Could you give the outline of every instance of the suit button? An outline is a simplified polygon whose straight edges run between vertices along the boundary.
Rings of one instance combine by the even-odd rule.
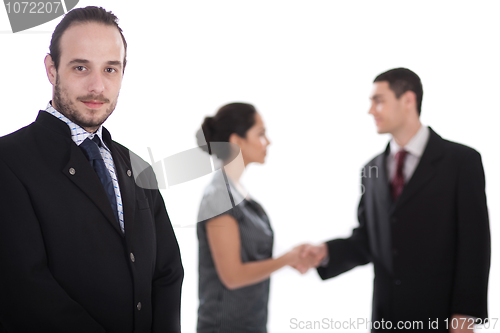
[[[395,285],[399,285],[397,286],[401,285],[401,281],[400,280],[396,280],[394,281]]]
[[[132,174],[131,170],[127,170],[127,174],[130,178],[132,175]]]
[[[69,171],[70,175],[75,175],[76,171],[74,168],[71,168],[67,171]]]
[[[137,305],[137,310],[140,311],[142,307],[142,306],[141,302],[138,302]]]
[[[133,253],[130,253],[130,260],[133,262],[135,262],[135,257]]]

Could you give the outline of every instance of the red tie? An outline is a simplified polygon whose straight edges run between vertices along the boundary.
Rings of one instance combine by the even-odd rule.
[[[398,198],[402,191],[404,186],[404,181],[403,168],[405,159],[408,152],[402,149],[398,152],[397,152],[395,156],[396,162],[396,172],[394,177],[391,183],[392,196],[394,201]]]

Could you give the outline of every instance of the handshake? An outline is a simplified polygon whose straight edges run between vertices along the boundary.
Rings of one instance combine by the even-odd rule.
[[[302,274],[306,273],[310,268],[315,268],[319,266],[323,260],[325,260],[328,256],[328,249],[326,244],[324,243],[319,245],[303,244],[298,246],[294,248],[286,254],[284,255],[288,257],[288,265],[296,269]]]

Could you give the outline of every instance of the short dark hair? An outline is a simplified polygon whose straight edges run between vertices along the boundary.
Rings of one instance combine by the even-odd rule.
[[[121,36],[124,45],[125,53],[123,61],[123,72],[126,64],[127,44],[121,29],[118,24],[118,18],[111,12],[106,11],[103,7],[87,6],[89,7],[74,9],[68,12],[56,27],[52,35],[51,41],[49,49],[51,57],[57,71],[60,61],[60,40],[63,34],[72,24],[79,23],[88,23],[92,22],[99,23],[110,26],[115,26],[118,30]]]
[[[408,91],[413,91],[416,95],[416,100],[418,115],[422,114],[421,113],[421,108],[423,96],[423,89],[421,81],[418,75],[412,71],[406,68],[395,68],[380,74],[375,78],[373,82],[387,81],[391,90],[396,94],[396,98],[400,98],[402,94]]]
[[[229,146],[211,147],[209,142],[229,142],[230,135],[234,133],[242,138],[246,138],[247,131],[256,123],[255,116],[257,112],[255,107],[250,104],[237,102],[222,106],[213,117],[206,117],[202,125],[202,131],[198,131],[196,135],[198,143],[201,149],[211,154],[215,153],[220,160],[225,160],[232,156]]]

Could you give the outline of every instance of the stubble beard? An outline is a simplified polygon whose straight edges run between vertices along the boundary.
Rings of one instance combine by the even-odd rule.
[[[117,99],[114,100],[109,106],[103,116],[97,119],[89,120],[85,119],[82,113],[78,111],[71,100],[67,97],[67,93],[60,83],[59,75],[57,75],[54,90],[53,102],[52,103],[54,108],[76,124],[85,129],[96,129],[100,127],[113,112],[117,103]],[[77,100],[96,100],[109,102],[110,101],[101,95],[86,95],[88,96],[77,97]]]

